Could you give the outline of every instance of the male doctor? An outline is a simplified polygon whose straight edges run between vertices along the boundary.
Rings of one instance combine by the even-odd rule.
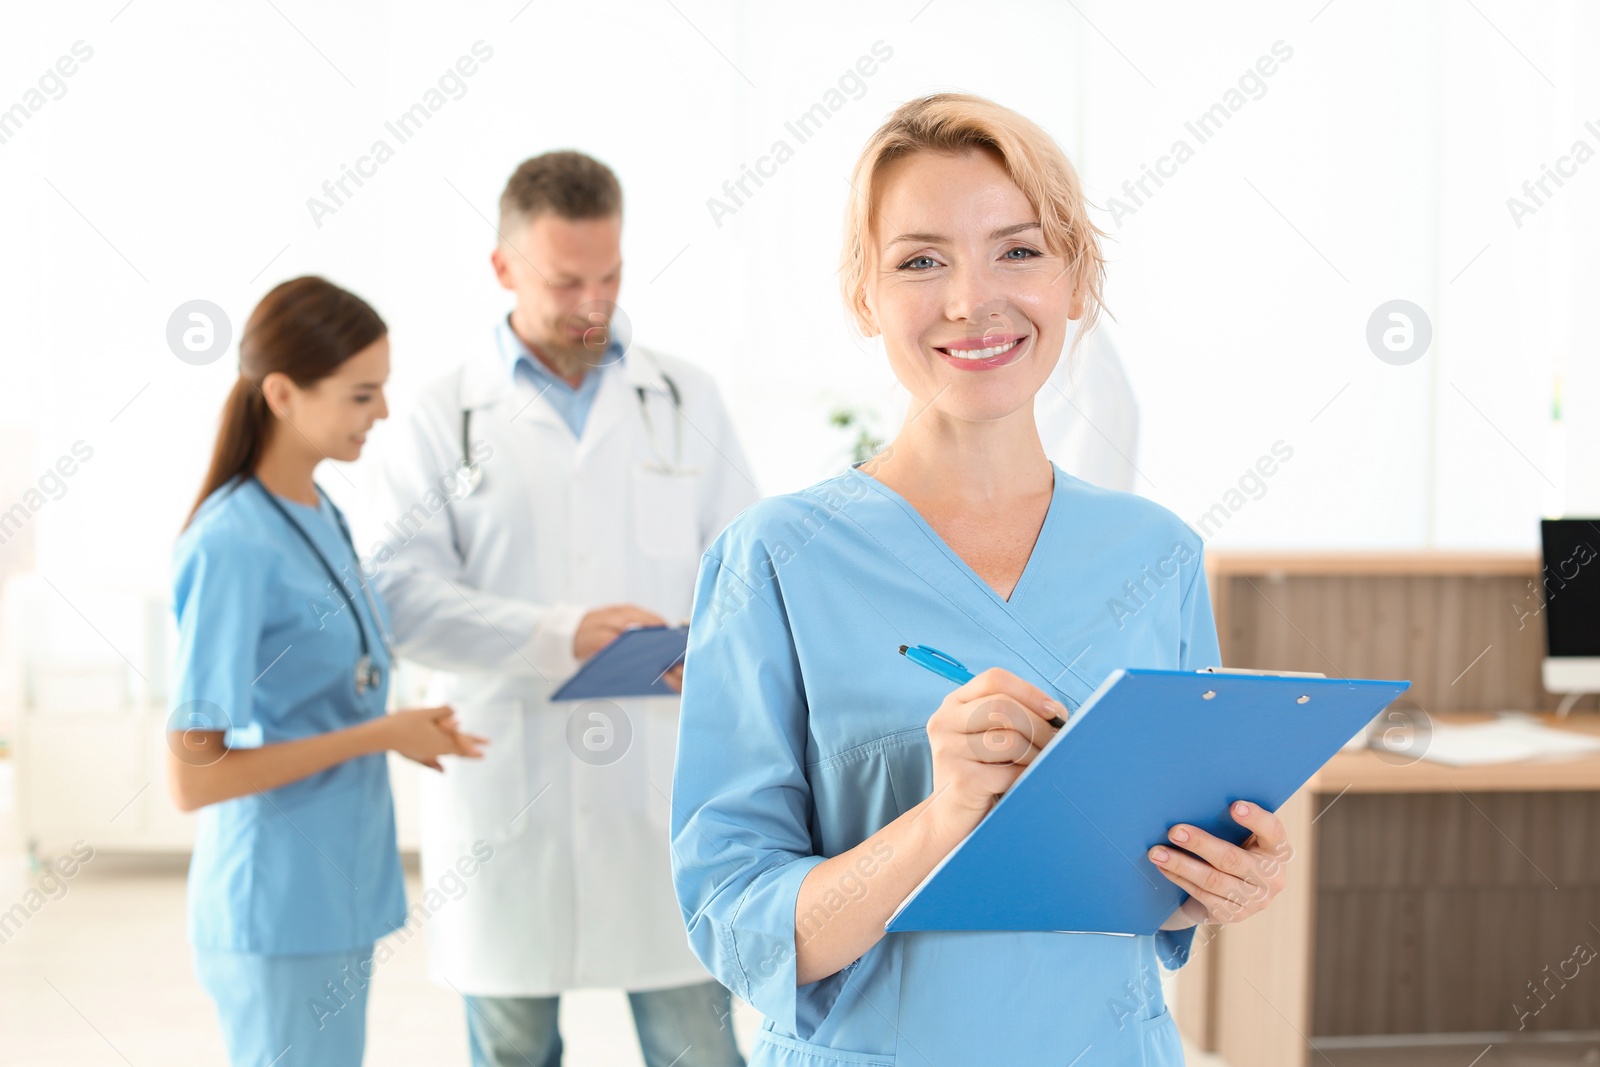
[[[563,150],[527,160],[514,172],[501,199],[499,243],[490,256],[499,283],[516,295],[510,315],[477,331],[465,364],[427,388],[385,456],[378,479],[378,515],[390,521],[379,577],[400,654],[436,670],[437,698],[455,707],[463,729],[492,739],[483,761],[457,761],[422,784],[423,882],[436,885],[463,858],[493,851],[454,899],[427,920],[430,973],[465,996],[473,1065],[552,1067],[560,1063],[559,994],[582,986],[626,989],[648,1067],[721,1067],[744,1064],[734,1043],[728,991],[713,981],[690,952],[671,883],[667,830],[679,708],[676,696],[552,703],[551,691],[626,627],[680,622],[689,615],[700,555],[730,519],[758,498],[744,455],[712,380],[694,365],[630,344],[615,304],[621,281],[622,190],[610,168],[581,153]],[[665,679],[677,689],[681,667]]]

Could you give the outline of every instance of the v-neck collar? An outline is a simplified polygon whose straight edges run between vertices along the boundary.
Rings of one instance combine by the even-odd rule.
[[[1008,610],[1015,610],[1022,595],[1032,583],[1035,573],[1045,565],[1041,560],[1042,548],[1063,520],[1059,513],[1064,510],[1065,475],[1052,461],[1053,481],[1051,499],[1023,570],[1012,590],[1009,598],[1003,597],[956,552],[948,544],[914,506],[900,494],[870,474],[860,470],[861,463],[851,464],[850,473],[863,479],[879,493],[901,508],[950,561],[988,594],[997,605]]]
[[[845,494],[864,503],[862,507],[842,506],[838,514],[847,515],[862,534],[918,579],[958,614],[1022,661],[1033,677],[1044,682],[1072,709],[1078,708],[1094,691],[1099,683],[1080,673],[1053,641],[1057,613],[1045,604],[1035,605],[1027,596],[1032,586],[1044,580],[1034,575],[1062,565],[1054,546],[1066,535],[1062,525],[1070,521],[1068,498],[1076,483],[1055,464],[1051,502],[1028,560],[1009,601],[1003,598],[942,540],[916,509],[892,489],[853,466],[838,477],[863,479],[871,486],[871,497],[858,490]]]

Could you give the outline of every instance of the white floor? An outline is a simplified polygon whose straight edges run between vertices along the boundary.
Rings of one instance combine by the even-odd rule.
[[[184,878],[182,863],[99,855],[67,884],[66,893],[45,903],[0,948],[0,1062],[10,1067],[135,1067],[224,1063],[221,1037],[210,1003],[195,983],[183,934]],[[400,948],[380,970],[372,988],[367,1064],[441,1066],[467,1063],[463,1009],[454,992],[431,984],[424,978],[425,945],[419,937]],[[574,993],[563,1000],[562,1023],[568,1066],[642,1067],[625,1000],[619,992]],[[753,1010],[740,1004],[735,1027],[745,1049],[760,1019]],[[1190,1053],[1191,1067],[1226,1067],[1219,1059]],[[408,892],[417,894],[414,876]]]

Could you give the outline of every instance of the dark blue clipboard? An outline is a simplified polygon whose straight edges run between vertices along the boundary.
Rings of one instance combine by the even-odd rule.
[[[666,671],[684,658],[688,636],[688,627],[647,626],[627,629],[593,655],[585,664],[550,695],[552,701],[649,696],[675,696],[679,695],[660,679]]]
[[[1187,896],[1149,861],[1148,849],[1168,842],[1168,828],[1182,821],[1240,845],[1250,834],[1227,813],[1231,803],[1242,798],[1274,811],[1411,683],[1255,672],[1221,673],[1130,669],[1115,671],[1077,711],[971,833],[915,888],[885,925],[888,932],[986,930],[1154,934]]]

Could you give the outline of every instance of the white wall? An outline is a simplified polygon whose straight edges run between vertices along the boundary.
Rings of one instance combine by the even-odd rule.
[[[981,92],[1022,110],[1057,135],[1103,206],[1156,159],[1280,40],[1293,55],[1150,199],[1115,222],[1108,293],[1119,345],[1143,407],[1140,490],[1194,521],[1280,439],[1295,453],[1212,537],[1214,545],[1533,548],[1540,513],[1600,510],[1600,369],[1591,304],[1599,281],[1600,160],[1588,163],[1518,228],[1504,202],[1580,137],[1600,150],[1600,94],[1594,64],[1600,15],[1575,3],[1406,5],[1350,0],[1282,5],[932,3],[776,5],[688,0],[585,4],[203,4],[114,1],[26,8],[0,38],[0,108],[8,107],[80,39],[94,54],[0,149],[0,194],[8,208],[0,256],[0,425],[33,432],[32,456],[6,455],[6,466],[40,473],[81,438],[95,454],[33,519],[38,567],[57,590],[35,640],[88,660],[137,643],[142,617],[126,600],[164,591],[169,547],[197,486],[236,355],[202,368],[178,362],[164,344],[166,318],[181,301],[205,297],[240,322],[270,285],[300,273],[319,272],[371,299],[392,326],[397,401],[481,342],[506,300],[487,268],[496,196],[518,160],[549,148],[579,146],[615,167],[628,195],[623,302],[641,339],[700,361],[721,378],[765,489],[792,490],[836,469],[845,440],[823,424],[834,398],[897,412],[903,403],[875,345],[851,337],[833,278],[849,169],[867,135],[899,101],[940,88]],[[479,40],[494,54],[347,204],[316,226],[305,205]],[[1408,367],[1380,363],[1364,342],[1368,315],[1393,297],[1421,304],[1435,327],[1431,351]],[[816,103],[879,40],[894,52],[816,136],[798,146],[783,124]],[[705,203],[783,136],[795,156],[719,227]],[[359,464],[321,479],[340,502],[359,507],[364,480]],[[1549,427],[1553,378],[1563,374],[1568,441],[1561,453]]]

